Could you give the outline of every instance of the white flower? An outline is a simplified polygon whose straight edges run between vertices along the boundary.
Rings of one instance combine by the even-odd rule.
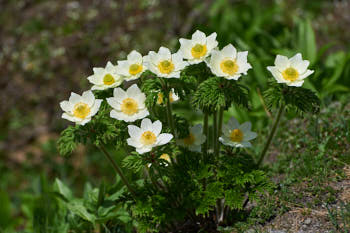
[[[104,90],[109,88],[113,88],[118,86],[123,82],[123,78],[119,75],[116,72],[116,67],[110,62],[108,62],[105,68],[93,68],[93,72],[95,73],[87,78],[88,79],[90,83],[94,84],[91,89],[94,90]]]
[[[192,35],[192,39],[190,40],[182,38],[179,41],[181,45],[179,50],[183,55],[184,58],[187,59],[190,64],[196,64],[202,62],[205,58],[209,56],[212,50],[217,47],[218,43],[216,40],[217,33],[213,33],[207,37],[204,33],[198,30]]]
[[[169,93],[169,97],[170,103],[178,101],[180,99],[178,95],[176,95],[173,88],[172,88],[170,92]],[[164,96],[162,92],[158,92],[157,104],[161,105],[162,104],[164,103]]]
[[[275,66],[270,66],[266,68],[272,73],[272,74],[278,83],[286,83],[286,85],[300,87],[303,83],[305,78],[312,74],[315,71],[311,70],[308,70],[309,62],[308,60],[302,60],[302,55],[299,53],[289,59],[285,56],[279,55],[276,56],[275,63],[274,61]]]
[[[127,140],[128,145],[135,147],[137,152],[141,154],[151,151],[153,147],[160,146],[168,143],[173,138],[173,134],[164,133],[160,133],[162,129],[162,123],[158,120],[152,123],[150,119],[146,118],[141,121],[141,128],[134,125],[128,125],[128,131],[130,136]]]
[[[134,80],[139,78],[143,72],[147,70],[147,69],[143,62],[143,58],[141,54],[134,50],[128,54],[127,59],[128,60],[119,61],[117,66],[116,69],[117,74],[123,76],[126,81]]]
[[[177,140],[177,144],[181,146],[186,147],[191,151],[201,152],[201,145],[205,142],[206,138],[206,137],[203,133],[202,125],[201,124],[197,124],[189,129],[189,134],[186,138],[180,139]]]
[[[212,56],[211,54],[210,60],[207,64],[211,70],[212,73],[219,77],[223,77],[230,80],[238,80],[242,74],[246,75],[251,66],[247,61],[248,51],[241,52],[237,52],[236,48],[231,44],[226,46],[220,51],[216,50],[212,51]]]
[[[160,47],[158,53],[151,51],[149,53],[145,58],[146,63],[149,70],[155,74],[160,77],[169,78],[179,78],[181,70],[183,70],[188,64],[187,62],[183,61],[182,53],[178,53],[172,54],[171,53],[169,49],[164,47]]]
[[[145,101],[146,97],[141,91],[136,84],[134,84],[125,91],[120,88],[114,88],[114,97],[107,98],[108,104],[114,109],[110,113],[110,117],[128,122],[132,122],[136,120],[141,119],[149,115],[149,113],[145,105]]]
[[[223,125],[223,131],[222,129],[223,135],[218,139],[225,145],[235,147],[250,147],[252,146],[250,142],[249,141],[257,137],[256,133],[251,131],[251,124],[250,122],[246,122],[240,125],[237,120],[233,117],[228,121],[228,123]]]
[[[98,111],[103,100],[99,99],[95,99],[95,98],[91,90],[88,91],[85,91],[81,96],[77,94],[72,92],[69,101],[64,101],[60,102],[60,106],[64,112],[62,115],[62,118],[66,119],[80,125],[84,125],[91,120],[92,116],[94,116]]]

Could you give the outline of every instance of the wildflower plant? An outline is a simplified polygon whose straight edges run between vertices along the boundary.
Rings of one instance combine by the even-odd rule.
[[[250,69],[254,69],[248,62],[248,51],[239,51],[231,44],[224,46],[220,51],[215,33],[208,36],[197,30],[190,39],[180,39],[180,50],[174,53],[162,46],[158,52],[151,51],[145,57],[133,50],[124,61],[119,61],[117,66],[108,63],[105,69],[94,67],[94,75],[88,78],[94,85],[91,91],[84,92],[81,97],[73,93],[69,101],[61,101],[61,108],[65,112],[62,117],[76,123],[62,132],[58,145],[61,154],[67,155],[73,151],[78,143],[92,143],[102,151],[125,185],[121,199],[126,203],[128,212],[137,223],[137,227],[140,232],[166,232],[179,230],[186,225],[198,230],[216,229],[220,225],[228,226],[233,224],[238,213],[244,209],[249,201],[259,201],[260,194],[272,190],[273,186],[266,176],[261,166],[283,112],[294,110],[301,113],[306,112],[318,113],[319,107],[319,100],[313,92],[301,87],[304,81],[313,71],[308,70],[309,61],[302,60],[301,53],[289,59],[281,55],[276,56],[275,66],[266,67],[272,75],[269,88],[264,93],[267,105],[271,110],[278,109],[271,131],[267,137],[258,134],[250,122],[240,123],[232,115],[226,124],[223,118],[229,108],[242,108],[250,112],[249,87],[242,83]],[[201,124],[196,124],[172,109],[175,102],[189,104],[193,111],[199,111]],[[260,154],[256,155],[246,148],[254,147],[256,137],[268,138]],[[116,164],[112,154],[112,149],[125,151],[126,154],[122,164]],[[139,175],[140,180],[136,182],[126,179],[120,166]]]

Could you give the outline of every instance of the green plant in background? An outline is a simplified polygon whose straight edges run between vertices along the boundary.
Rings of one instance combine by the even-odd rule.
[[[107,226],[107,222],[118,216],[108,215],[109,211],[116,207],[115,201],[121,196],[122,206],[136,222],[138,231],[178,231],[182,229],[189,231],[216,231],[219,226],[233,226],[249,201],[259,202],[261,194],[271,191],[273,186],[260,166],[269,147],[284,109],[316,113],[319,109],[319,100],[312,91],[300,87],[304,81],[314,71],[308,70],[309,61],[303,60],[300,53],[291,58],[277,55],[274,67],[267,67],[279,84],[273,85],[266,91],[267,103],[270,109],[277,107],[280,109],[260,157],[253,155],[243,148],[253,147],[250,141],[258,135],[251,131],[251,122],[241,124],[233,117],[224,125],[224,115],[231,106],[249,109],[249,88],[237,81],[253,67],[247,62],[248,52],[238,52],[231,43],[221,50],[217,49],[216,32],[208,36],[197,30],[190,39],[181,39],[179,52],[172,54],[169,49],[161,47],[157,53],[152,51],[145,57],[133,50],[124,61],[119,61],[117,67],[110,64],[103,68],[94,68],[94,75],[88,78],[96,91],[87,91],[80,95],[72,93],[68,101],[61,101],[61,107],[64,112],[62,117],[77,124],[64,130],[58,143],[61,153],[65,155],[70,153],[78,143],[92,143],[104,154],[129,192],[118,191],[115,199],[105,198],[104,185],[91,191],[97,201],[92,209],[84,205],[84,200],[74,200],[67,188],[60,181],[56,181],[67,208],[73,213],[91,224],[89,227],[95,228],[97,223]],[[193,123],[183,116],[178,115],[172,106],[174,101],[173,95],[202,113],[203,126],[199,124],[189,128]],[[114,160],[111,149],[124,150],[128,154],[123,161],[123,166],[139,175],[139,182],[130,182],[124,174],[122,168]],[[129,87],[125,90],[119,87],[121,78],[126,81],[135,80],[138,84],[125,83]],[[101,211],[110,217],[100,217]],[[108,201],[109,205],[103,204],[103,200]]]

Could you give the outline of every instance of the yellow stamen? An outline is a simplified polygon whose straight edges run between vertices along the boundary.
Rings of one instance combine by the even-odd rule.
[[[138,64],[132,64],[131,66],[130,64],[129,70],[129,74],[131,75],[135,75],[141,72],[142,72],[142,66]]]
[[[115,81],[114,77],[110,74],[106,74],[103,79],[103,83],[106,85],[111,85],[115,83]]]
[[[195,138],[193,134],[191,133],[188,135],[189,136],[183,139],[184,140],[184,144],[188,146],[193,145],[195,141]]]
[[[231,131],[230,136],[231,141],[236,142],[241,142],[243,139],[243,132],[239,129],[235,129]]]
[[[174,69],[174,65],[172,61],[170,60],[164,60],[162,61],[158,64],[158,68],[161,73],[163,74],[167,74],[171,73]]]
[[[161,159],[165,160],[169,162],[171,162],[170,156],[167,154],[165,153],[161,155],[160,158]]]
[[[141,139],[140,140],[143,145],[151,145],[155,143],[157,139],[156,135],[152,132],[150,131],[146,131],[141,135]]]
[[[193,48],[192,46],[191,52],[192,56],[197,59],[198,59],[206,55],[207,51],[207,49],[206,45],[196,44]]]
[[[294,81],[298,79],[299,75],[298,71],[295,69],[291,67],[290,67],[286,69],[282,72],[282,74],[284,79],[290,81]]]
[[[73,112],[73,114],[75,117],[83,119],[86,118],[89,113],[90,113],[91,109],[88,105],[88,104],[80,102],[80,103],[75,104]]]
[[[138,104],[134,99],[130,98],[127,98],[123,100],[121,106],[121,110],[124,114],[131,115],[132,115],[138,112]]]
[[[223,72],[230,75],[231,76],[238,72],[239,67],[235,60],[229,59],[227,59],[225,60],[220,63],[220,67],[222,71]]]

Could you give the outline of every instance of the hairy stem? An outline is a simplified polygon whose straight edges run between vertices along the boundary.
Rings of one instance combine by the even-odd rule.
[[[219,137],[221,136],[222,132],[223,117],[224,109],[222,106],[219,111],[218,128],[217,143],[217,153],[220,153],[220,145],[221,145],[219,141]]]
[[[218,131],[217,116],[217,112],[214,112],[213,115],[213,130],[214,128],[213,135],[213,145],[214,153],[215,157],[218,157],[217,149]]]
[[[167,113],[168,123],[171,129],[171,131],[174,137],[176,138],[175,132],[174,119],[173,121],[172,107],[170,101],[169,94],[171,90],[170,89],[167,84],[164,80],[163,78],[159,78],[161,82],[163,88],[168,95],[164,98],[166,98],[166,105]]]
[[[279,122],[285,106],[282,104],[280,107],[279,111],[272,128],[267,141],[264,147],[257,164],[258,166],[259,167],[262,163],[266,154],[267,151],[271,143]]]
[[[207,155],[208,145],[209,136],[208,131],[208,113],[204,113],[203,126],[203,132],[206,137],[206,139],[203,145],[203,155],[205,156]]]
[[[99,148],[104,154],[107,158],[115,170],[121,178],[123,182],[126,186],[129,191],[132,195],[135,200],[136,200],[136,194],[134,190],[129,183],[124,175],[122,171],[113,159],[109,153],[103,145],[100,145]]]

